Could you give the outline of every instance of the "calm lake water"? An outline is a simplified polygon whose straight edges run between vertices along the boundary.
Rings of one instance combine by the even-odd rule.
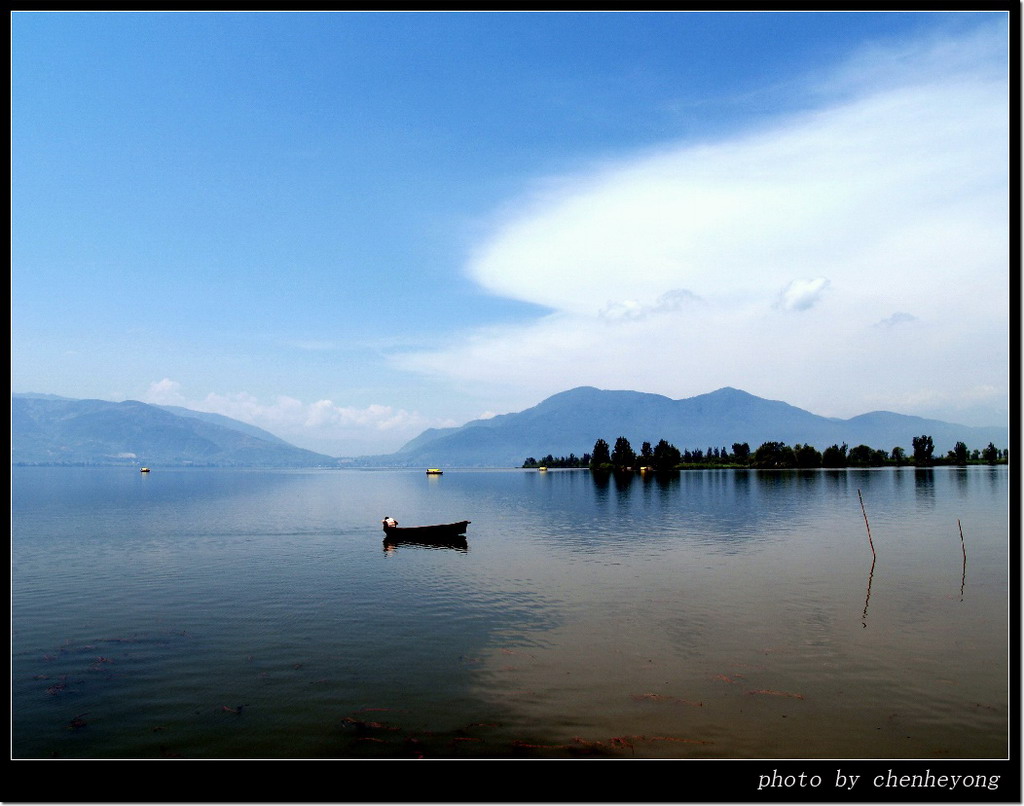
[[[12,750],[14,758],[700,758],[999,759],[1008,754],[1008,473],[1005,467],[791,472],[691,471],[663,478],[595,479],[588,471],[447,471],[439,478],[416,471],[276,471],[91,468],[12,468]],[[408,525],[470,519],[467,549],[401,545],[385,551],[379,521],[387,514]]]

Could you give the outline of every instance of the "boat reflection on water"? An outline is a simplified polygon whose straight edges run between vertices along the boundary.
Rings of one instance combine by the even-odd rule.
[[[429,540],[415,538],[395,537],[385,537],[383,541],[383,551],[388,554],[394,553],[400,547],[409,547],[435,550],[440,549],[450,549],[464,553],[468,553],[468,544],[465,536],[457,536],[457,537]]]

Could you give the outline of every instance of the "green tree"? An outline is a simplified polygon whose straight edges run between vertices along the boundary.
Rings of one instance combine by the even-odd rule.
[[[599,438],[595,443],[591,456],[590,466],[593,468],[599,468],[604,465],[609,465],[611,462],[609,447],[608,443],[603,439]]]
[[[966,465],[968,460],[968,449],[965,443],[958,441],[955,445],[953,450],[949,452],[949,457],[952,462],[958,465]]]
[[[914,464],[920,466],[927,466],[933,464],[934,443],[931,436],[927,435],[912,438]]]
[[[802,445],[798,443],[794,449],[796,462],[796,466],[800,468],[813,468],[820,467],[822,462],[822,454],[810,445]]]
[[[663,439],[658,442],[653,451],[653,466],[658,470],[670,470],[675,468],[682,460],[681,452],[673,445]]]
[[[745,443],[734,443],[732,446],[734,461],[739,464],[744,464],[748,462],[750,457],[750,448],[748,443],[744,442]]]
[[[776,469],[791,468],[796,465],[796,458],[794,450],[784,443],[772,441],[763,443],[755,452],[752,463],[755,468]]]
[[[992,464],[996,463],[999,458],[999,451],[991,441],[986,448],[982,451],[981,458],[986,462]]]
[[[835,468],[844,467],[848,465],[847,454],[848,447],[845,442],[841,446],[834,444],[824,450],[822,458],[822,467],[829,468]]]
[[[897,446],[892,449],[891,454],[891,461],[898,466],[902,466],[907,462],[905,450],[901,447]]]
[[[635,466],[636,454],[632,448],[628,439],[624,435],[617,438],[614,448],[611,453],[611,463],[618,468],[629,468]]]
[[[854,467],[868,467],[872,465],[873,453],[872,449],[863,443],[850,449],[847,458],[848,465]]]
[[[641,460],[643,466],[652,466],[653,462],[653,452],[651,444],[649,441],[643,441],[641,449]]]

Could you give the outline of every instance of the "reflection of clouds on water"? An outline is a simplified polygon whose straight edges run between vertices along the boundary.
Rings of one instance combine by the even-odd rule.
[[[14,687],[17,747],[34,752],[89,753],[110,740],[109,752],[130,756],[153,748],[152,724],[173,724],[174,751],[200,746],[212,756],[239,750],[236,726],[267,725],[246,752],[383,753],[401,750],[410,735],[431,753],[544,752],[559,756],[583,749],[640,756],[770,757],[774,755],[927,754],[936,743],[964,756],[1002,752],[1005,741],[1006,468],[876,471],[702,471],[597,479],[587,471],[455,471],[431,483],[421,471],[185,472],[166,485],[121,479],[115,470],[16,469],[17,473],[46,483],[14,511],[14,657],[27,672]],[[87,674],[117,672],[122,660],[100,638],[167,635],[167,648],[146,644],[145,673],[118,678],[118,690],[53,718],[38,695],[76,669],[59,669],[51,681],[30,680],[58,646],[96,646],[81,659],[114,658]],[[406,549],[382,557],[380,519],[387,512],[406,523],[470,519],[467,551]],[[109,551],[93,552],[86,538],[133,498],[141,520],[164,519],[141,541],[123,530],[107,536]],[[901,711],[901,733],[879,735],[882,707]],[[879,555],[874,568],[856,491],[862,491]],[[88,728],[67,732],[68,719],[87,711]],[[918,496],[931,479],[931,510],[918,509]],[[199,700],[205,710],[202,721],[182,719]],[[965,588],[967,552],[971,553],[972,587]],[[92,728],[117,722],[117,737]],[[82,500],[98,501],[93,520]],[[280,735],[295,741],[282,751]]]

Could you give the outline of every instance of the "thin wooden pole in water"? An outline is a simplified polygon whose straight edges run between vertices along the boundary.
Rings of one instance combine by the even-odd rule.
[[[873,553],[873,557],[877,557],[874,547],[867,515],[860,488],[858,491],[858,495],[860,502],[869,540],[869,544]]]

